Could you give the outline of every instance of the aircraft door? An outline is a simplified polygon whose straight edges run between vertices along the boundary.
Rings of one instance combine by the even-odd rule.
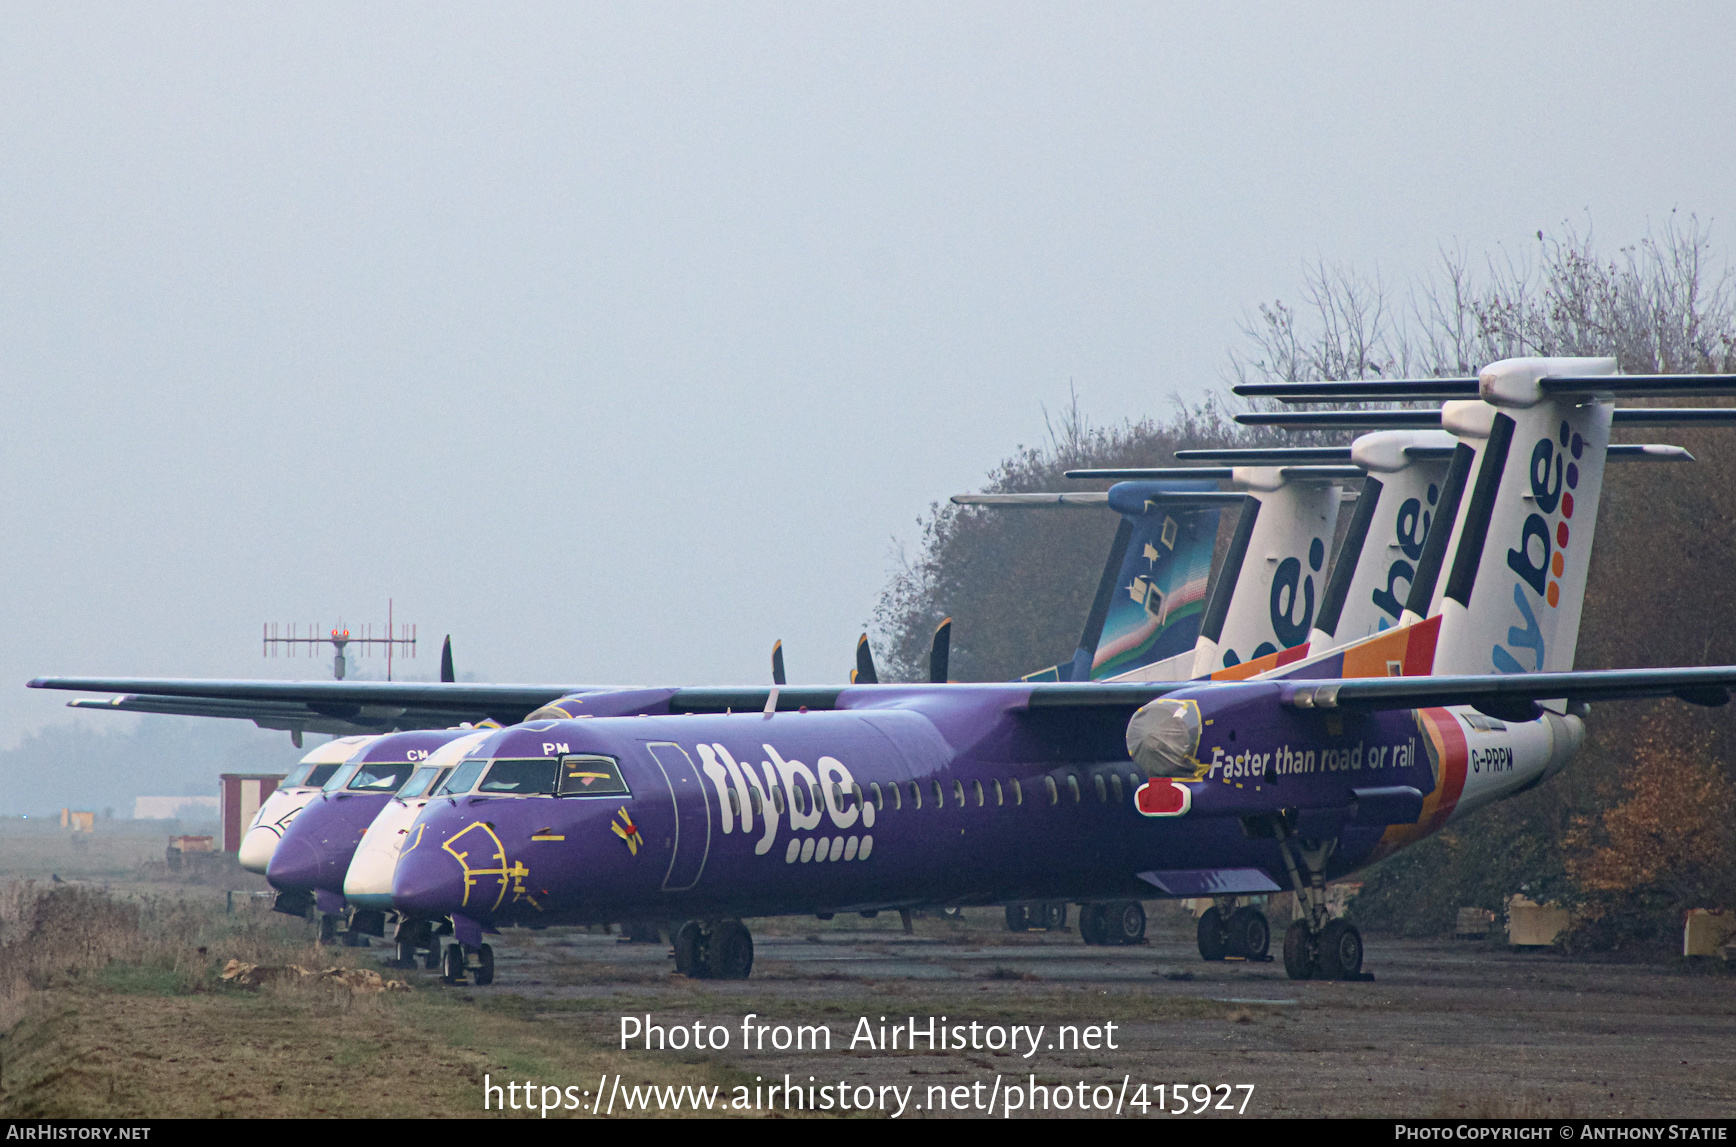
[[[686,891],[698,881],[708,856],[711,831],[709,803],[700,773],[684,749],[674,743],[660,742],[646,745],[668,784],[674,808],[674,826],[671,861],[661,889],[671,892]]]

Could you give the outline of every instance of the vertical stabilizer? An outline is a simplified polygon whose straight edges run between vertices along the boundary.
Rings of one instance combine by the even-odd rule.
[[[1301,645],[1307,641],[1326,582],[1326,556],[1335,534],[1342,487],[1328,481],[1292,481],[1281,467],[1235,467],[1233,483],[1249,497],[1208,606],[1189,675],[1196,677]]]
[[[1427,537],[1433,527],[1456,439],[1445,431],[1387,431],[1360,436],[1352,446],[1352,460],[1368,473],[1321,603],[1310,639],[1311,650],[1319,652],[1395,627],[1403,613]]]
[[[1191,652],[1200,632],[1219,518],[1217,508],[1188,508],[1168,503],[1163,495],[1179,492],[1184,483],[1124,482],[1110,488],[1109,506],[1121,513],[1128,540],[1119,563],[1105,568],[1106,600],[1100,587],[1101,616],[1092,610],[1098,626],[1087,667],[1076,664],[1075,680],[1120,677]],[[1206,483],[1204,489],[1214,491],[1217,483]],[[1088,652],[1083,641],[1080,654]]]
[[[1555,671],[1572,669],[1614,406],[1587,393],[1548,392],[1538,383],[1547,376],[1612,376],[1617,365],[1613,358],[1503,360],[1487,367],[1480,374],[1481,394],[1495,411],[1459,521],[1452,557],[1436,595],[1442,623],[1433,668],[1438,674]]]

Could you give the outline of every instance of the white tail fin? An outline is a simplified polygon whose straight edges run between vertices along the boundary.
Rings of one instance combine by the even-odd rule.
[[[1358,437],[1350,450],[1353,462],[1368,472],[1354,513],[1333,568],[1309,641],[1312,654],[1395,627],[1401,618],[1437,510],[1456,439],[1444,431],[1384,431]]]
[[[1551,671],[1572,669],[1607,452],[1613,405],[1585,393],[1550,393],[1538,381],[1549,376],[1606,376],[1616,371],[1614,358],[1542,359],[1503,360],[1481,371],[1481,395],[1489,405],[1488,426],[1455,525],[1451,562],[1434,593],[1431,610],[1442,617],[1434,664],[1436,674]]]
[[[1342,488],[1328,481],[1294,480],[1295,470],[1276,467],[1235,467],[1233,482],[1249,495],[1204,618],[1191,669],[1196,677],[1305,643],[1325,587],[1326,557],[1335,533]]]

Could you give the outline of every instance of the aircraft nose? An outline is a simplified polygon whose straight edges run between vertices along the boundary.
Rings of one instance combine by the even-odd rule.
[[[399,911],[416,916],[443,916],[461,910],[464,906],[464,875],[451,857],[432,850],[417,849],[400,856],[392,881],[392,902]]]
[[[261,874],[266,874],[280,838],[278,831],[273,827],[258,826],[247,830],[238,852],[238,862],[244,870]]]
[[[271,855],[266,872],[268,882],[280,889],[311,889],[317,887],[322,865],[322,850],[310,842],[291,834],[280,840]]]

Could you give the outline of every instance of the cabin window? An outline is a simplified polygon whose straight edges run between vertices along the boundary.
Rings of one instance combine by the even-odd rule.
[[[1081,801],[1081,793],[1077,775],[1068,774],[1067,782],[1071,798],[1076,805]]]
[[[980,780],[973,781],[973,787],[975,800],[978,807],[983,807],[985,803],[984,789]]]
[[[559,791],[561,796],[580,796],[630,795],[630,790],[620,772],[617,762],[609,756],[562,756]],[[732,810],[739,812],[738,807],[732,803]]]
[[[1043,778],[1045,788],[1051,805],[1058,804],[1059,799],[1057,786],[1055,780],[1052,776],[1046,776]]]
[[[789,799],[790,804],[795,813],[806,816],[809,812],[808,802],[809,795],[805,786],[798,784],[794,784],[790,786]]]
[[[1022,786],[1020,782],[1017,778],[1012,778],[1010,783],[1013,793],[1015,806],[1022,806],[1023,801]]]
[[[851,790],[851,794],[854,803],[852,807],[865,807],[866,803],[864,797],[863,791],[859,783],[853,783]]]
[[[996,806],[1000,807],[1004,806],[1004,794],[1002,785],[1000,780],[996,779],[994,783],[996,802]]]
[[[878,782],[872,782],[869,789],[874,803],[877,810],[884,810],[885,805],[883,792]]]
[[[731,814],[736,817],[740,817],[740,807],[738,795],[732,788],[726,790],[728,803]]]
[[[909,787],[914,809],[920,810],[922,806],[921,791],[919,784],[916,781],[911,781]]]
[[[1093,778],[1094,786],[1099,803],[1107,803],[1107,786],[1104,777],[1100,774],[1096,774]]]
[[[823,787],[816,781],[811,787],[812,804],[811,809],[816,813],[825,807],[825,797]]]
[[[888,790],[894,811],[900,811],[902,808],[902,790],[900,786],[895,783],[888,784]]]
[[[1117,804],[1123,803],[1124,797],[1124,793],[1122,780],[1120,774],[1111,774],[1111,782],[1114,792],[1114,799]]]
[[[965,806],[966,802],[965,791],[961,781],[955,779],[953,786],[954,795],[956,804],[961,808]]]
[[[940,782],[936,779],[931,782],[934,801],[936,809],[944,809],[944,793]]]
[[[748,790],[748,800],[754,814],[763,816],[763,803],[758,789],[750,786]]]
[[[786,804],[784,795],[780,786],[774,782],[769,790],[774,809],[780,816],[786,811]]]
[[[457,767],[442,786],[436,790],[436,795],[454,795],[469,792],[488,764],[487,759],[466,759]]]

